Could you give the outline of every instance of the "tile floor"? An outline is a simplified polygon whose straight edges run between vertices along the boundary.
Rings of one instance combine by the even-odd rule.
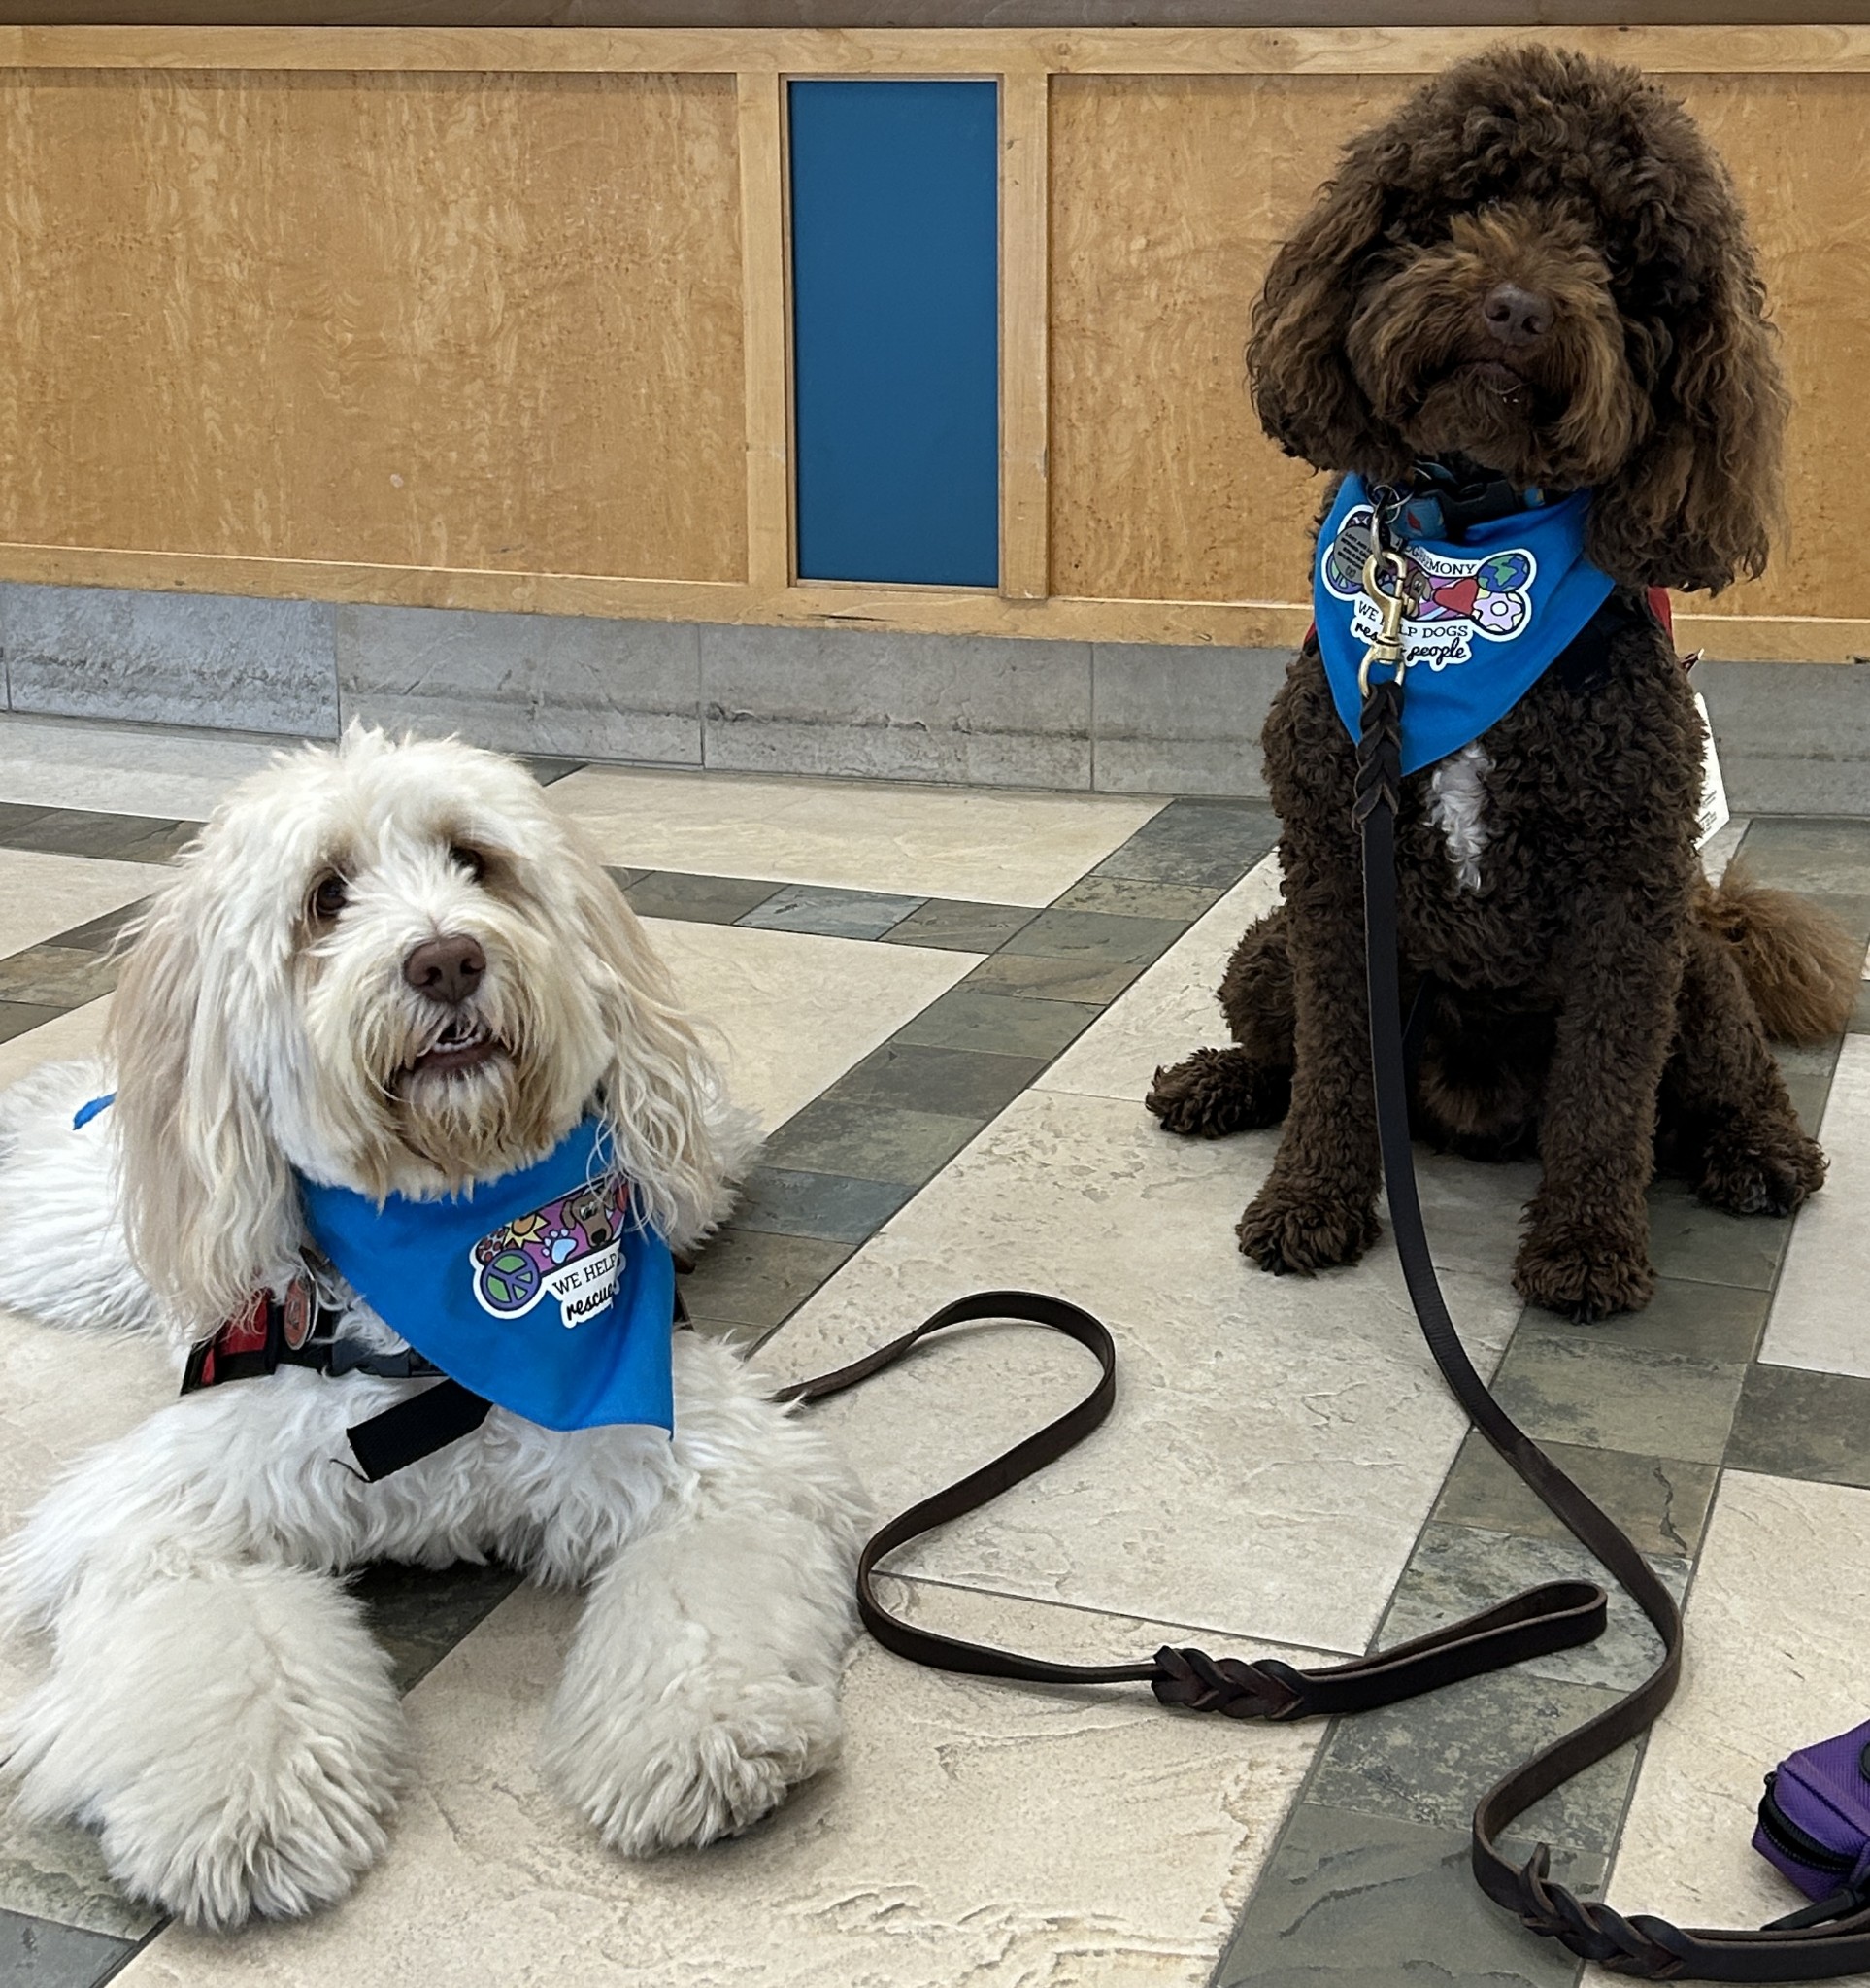
[[[1319,1281],[1268,1280],[1242,1266],[1229,1229],[1271,1158],[1272,1134],[1189,1146],[1161,1136],[1137,1101],[1155,1063],[1218,1033],[1211,990],[1239,928],[1278,896],[1271,817],[1254,804],[1041,796],[539,765],[558,804],[592,831],[772,1135],[739,1209],[686,1286],[697,1320],[788,1379],[893,1333],[957,1292],[992,1282],[1056,1290],[1097,1308],[1119,1337],[1122,1387],[1112,1421],[1065,1464],[899,1559],[894,1590],[918,1620],[1068,1657],[1116,1659],[1178,1639],[1306,1661],[1401,1639],[1527,1582],[1588,1571],[1576,1546],[1460,1423],[1419,1348],[1390,1252]],[[485,1568],[430,1575],[388,1567],[361,1584],[410,1694],[419,1767],[386,1859],[347,1904],[316,1921],[213,1939],[162,1925],[113,1891],[86,1835],[0,1821],[0,1986],[261,1983],[921,1988],[955,1984],[1576,1984],[1582,1969],[1486,1906],[1465,1875],[1467,1810],[1502,1767],[1604,1703],[1650,1661],[1648,1629],[1621,1599],[1601,1643],[1336,1727],[1261,1728],[1165,1716],[1137,1695],[1053,1695],[918,1671],[867,1644],[852,1655],[844,1761],[747,1839],[644,1867],[608,1859],[537,1784],[531,1747],[572,1605]],[[1845,1042],[1786,1059],[1797,1098],[1832,1152],[1832,1187],[1791,1225],[1716,1217],[1665,1183],[1653,1196],[1658,1297],[1638,1320],[1589,1329],[1517,1310],[1506,1277],[1530,1171],[1422,1157],[1423,1193],[1438,1261],[1468,1342],[1514,1411],[1626,1523],[1689,1607],[1687,1681],[1652,1739],[1563,1789],[1529,1819],[1574,1880],[1693,1922],[1757,1922],[1790,1902],[1747,1844],[1759,1772],[1789,1748],[1862,1718],[1861,1655],[1870,1627],[1870,1332],[1861,1325],[1870,1183],[1870,998]],[[0,719],[0,1079],[94,1045],[110,996],[109,935],[223,789],[264,756],[250,742]],[[883,1505],[906,1501],[1034,1427],[1082,1389],[1083,1360],[1044,1336],[989,1326],[823,1409]],[[0,1315],[0,1527],[82,1448],[132,1423],[168,1391],[158,1358]],[[1736,825],[1708,855],[1816,893],[1870,939],[1870,823],[1773,819]],[[31,1673],[31,1650],[0,1652],[0,1703]]]

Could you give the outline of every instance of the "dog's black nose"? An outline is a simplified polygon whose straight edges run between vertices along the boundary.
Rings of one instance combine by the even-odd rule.
[[[485,958],[477,940],[462,933],[445,934],[418,945],[407,955],[402,968],[405,981],[423,996],[443,1005],[457,1006],[475,993],[485,970]]]
[[[1489,332],[1503,343],[1513,346],[1530,345],[1544,337],[1551,329],[1553,315],[1549,299],[1511,284],[1500,284],[1488,293],[1482,306],[1482,315]]]

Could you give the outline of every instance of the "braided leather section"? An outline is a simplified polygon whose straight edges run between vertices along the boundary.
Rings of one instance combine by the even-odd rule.
[[[1304,1708],[1300,1692],[1270,1668],[1239,1659],[1213,1659],[1201,1650],[1165,1647],[1155,1653],[1156,1675],[1152,1679],[1152,1689],[1160,1703],[1200,1711],[1214,1711],[1230,1718],[1274,1720],[1293,1716]]]
[[[1353,821],[1360,826],[1381,802],[1393,814],[1400,811],[1402,688],[1400,679],[1372,684],[1361,708],[1361,730],[1358,738]]]
[[[1676,1934],[1675,1928],[1646,1915],[1631,1921],[1602,1903],[1580,1901],[1565,1887],[1549,1882],[1550,1851],[1541,1843],[1518,1872],[1519,1896],[1514,1907],[1528,1930],[1554,1938],[1573,1953],[1600,1964],[1610,1972],[1661,1982],[1681,1978],[1686,1960],[1661,1943],[1656,1936]]]

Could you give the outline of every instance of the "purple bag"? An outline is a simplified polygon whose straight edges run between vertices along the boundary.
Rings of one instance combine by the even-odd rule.
[[[1753,1846],[1819,1905],[1773,1923],[1776,1930],[1820,1923],[1870,1898],[1870,1722],[1793,1754],[1767,1775]]]

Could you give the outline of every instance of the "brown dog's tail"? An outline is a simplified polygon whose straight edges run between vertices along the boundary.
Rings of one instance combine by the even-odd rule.
[[[1793,1044],[1818,1044],[1836,1036],[1845,1028],[1853,1008],[1862,965],[1860,953],[1848,932],[1828,914],[1793,893],[1756,886],[1739,863],[1730,864],[1720,883],[1703,891],[1696,908],[1702,927],[1730,944],[1767,1036]]]

